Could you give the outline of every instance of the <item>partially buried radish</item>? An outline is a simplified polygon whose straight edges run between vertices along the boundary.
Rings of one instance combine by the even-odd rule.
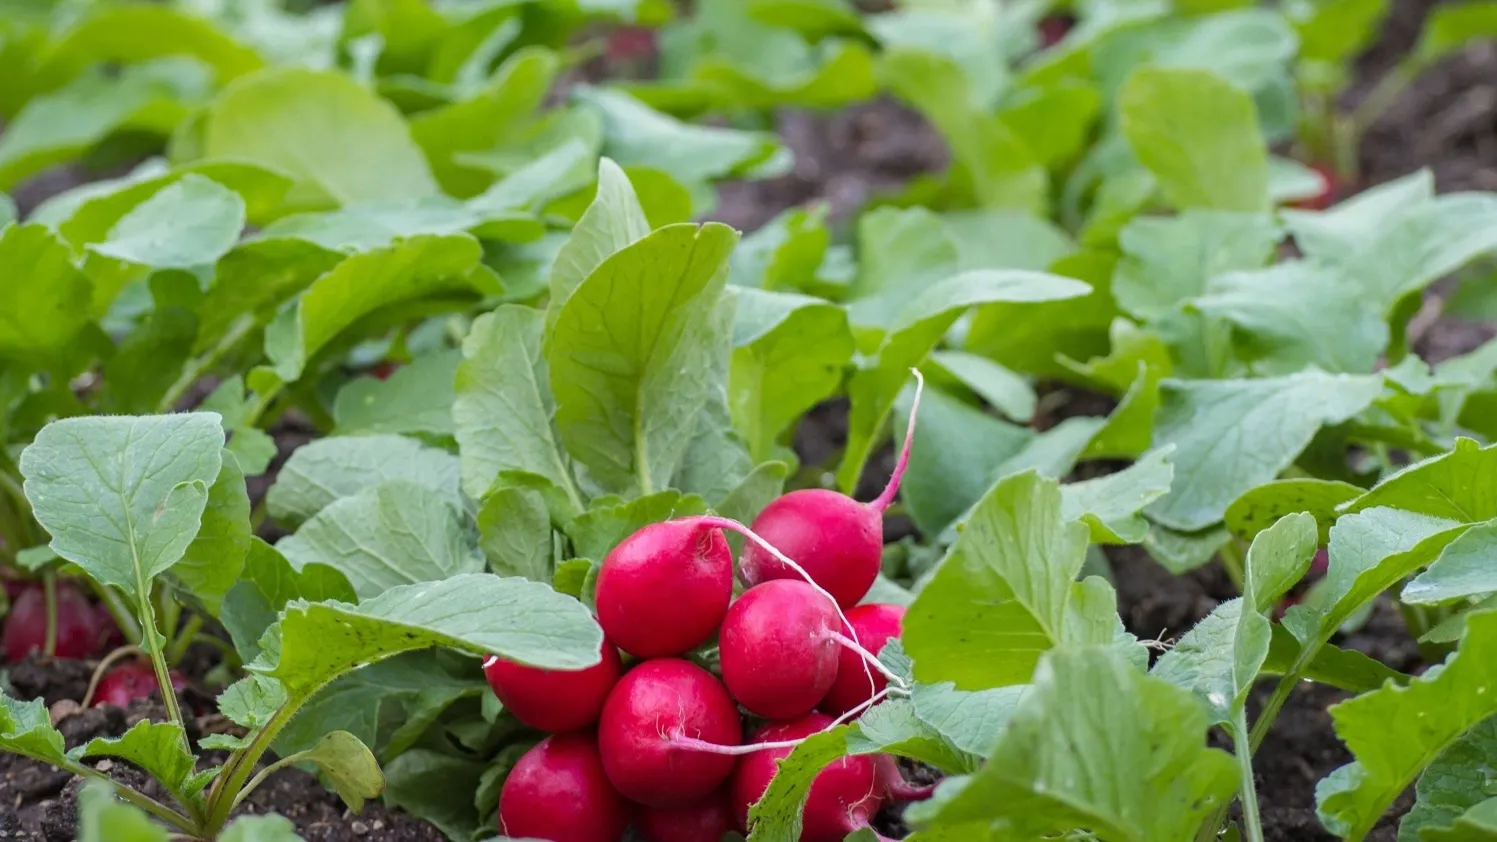
[[[94,706],[112,705],[127,708],[132,701],[147,698],[158,691],[160,686],[153,668],[149,661],[135,660],[117,666],[100,679],[94,697]],[[185,678],[175,671],[170,671],[169,676],[174,689],[179,690],[186,688]]]
[[[839,651],[835,680],[817,708],[821,711],[832,716],[839,716],[868,701],[887,686],[887,679],[877,671],[870,670],[862,657],[851,649],[844,648]],[[858,641],[868,652],[877,655],[889,640],[899,636],[905,609],[897,605],[883,604],[864,604],[848,610],[845,615]]]
[[[882,515],[896,496],[909,460],[923,381],[915,371],[918,384],[901,453],[890,480],[878,498],[866,505],[838,492],[825,489],[805,489],[789,492],[770,503],[751,524],[751,529],[801,567],[845,609],[857,604],[869,591],[881,568],[883,545]],[[798,574],[756,543],[749,543],[741,556],[741,574],[750,585],[772,580],[800,578]]]
[[[819,772],[813,782],[803,813],[803,829],[798,842],[841,842],[848,834],[868,826],[887,798],[878,763],[872,755],[842,757]],[[763,796],[777,770],[777,762],[792,752],[789,746],[757,751],[742,758],[731,781],[730,796],[738,829],[747,833],[749,808]],[[754,734],[752,743],[775,743],[803,738],[827,728],[833,720],[823,714],[813,713],[794,721],[767,725]]]
[[[619,842],[628,823],[628,806],[610,784],[604,772],[599,750],[590,734],[575,733],[554,736],[542,741],[520,758],[505,781],[501,791],[499,807],[499,827],[504,836],[520,839],[528,838],[553,842]]]
[[[718,637],[723,680],[731,696],[752,713],[768,719],[792,719],[812,711],[831,688],[838,673],[840,621],[832,602],[805,581],[773,580],[749,589],[731,606]]]
[[[645,806],[666,807],[685,805],[707,796],[726,780],[735,765],[731,752],[742,740],[740,712],[721,683],[714,676],[694,664],[678,659],[657,659],[640,664],[619,680],[604,705],[598,727],[598,742],[608,780],[626,797]]]
[[[635,825],[646,842],[721,842],[723,836],[734,828],[726,791],[718,791],[701,800],[683,806],[671,808],[641,807],[636,816]]]
[[[597,617],[606,635],[618,648],[640,659],[681,655],[704,643],[716,631],[727,611],[732,591],[732,554],[721,530],[692,519],[680,519],[646,525],[609,551],[600,568],[596,588]]]
[[[100,648],[112,623],[106,624],[90,602],[72,585],[59,583],[56,588],[57,620],[54,654],[58,658],[79,659],[94,655]],[[6,660],[13,662],[19,661],[32,651],[43,652],[47,633],[47,608],[44,588],[38,584],[22,590],[14,600],[3,627],[3,648]]]
[[[553,733],[580,730],[596,723],[605,700],[622,673],[622,664],[616,648],[605,638],[601,646],[599,663],[586,669],[571,671],[542,669],[494,657],[485,662],[484,671],[488,682],[505,709],[526,725]]]

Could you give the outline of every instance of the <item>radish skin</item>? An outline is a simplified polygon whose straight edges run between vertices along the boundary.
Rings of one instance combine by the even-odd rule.
[[[773,580],[749,589],[731,607],[720,631],[719,643],[723,681],[734,700],[755,715],[774,720],[794,719],[810,712],[821,701],[836,679],[840,652],[837,629],[839,622],[835,606],[805,583],[794,580]]]
[[[549,733],[559,733],[583,729],[596,723],[609,693],[622,675],[622,663],[616,648],[605,638],[601,646],[599,663],[582,671],[547,670],[492,657],[483,664],[487,681],[504,708],[526,725]]]
[[[840,652],[835,680],[818,706],[818,710],[832,716],[840,715],[871,699],[888,685],[887,678],[881,674],[870,674],[866,663],[860,655],[852,649],[845,648]],[[856,606],[845,613],[859,646],[872,653],[879,653],[889,640],[899,637],[905,609],[896,605],[875,603]]]
[[[671,808],[642,807],[636,814],[635,826],[647,842],[721,842],[723,836],[732,830],[734,825],[726,791],[720,790],[699,801],[679,807]]]
[[[727,611],[732,592],[733,563],[730,548],[720,530],[691,517],[646,525],[609,551],[600,568],[596,594],[598,620],[608,638],[621,650],[640,659],[679,656],[706,642],[719,627]]]
[[[619,842],[629,821],[628,806],[607,780],[598,748],[590,734],[574,733],[547,738],[523,755],[511,771],[502,788],[499,806],[499,829],[504,836],[563,842]]]

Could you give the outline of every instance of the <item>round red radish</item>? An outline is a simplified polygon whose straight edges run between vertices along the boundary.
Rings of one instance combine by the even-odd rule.
[[[644,807],[637,812],[635,824],[646,842],[719,842],[734,826],[726,792],[718,791],[699,801],[679,807],[669,808]]]
[[[738,746],[743,735],[739,711],[721,683],[707,671],[682,659],[657,659],[640,664],[620,680],[604,704],[598,727],[598,741],[608,779],[623,796],[648,807],[682,806],[707,796],[726,780],[734,766],[734,757],[710,751],[711,746]]]
[[[148,698],[160,688],[152,665],[148,661],[138,660],[128,662],[114,668],[100,679],[94,698],[94,706],[112,705],[119,707],[128,707],[133,700]],[[174,689],[179,690],[186,688],[185,678],[175,671],[170,671],[169,676]]]
[[[752,713],[768,719],[792,719],[812,711],[830,689],[837,675],[840,645],[834,637],[841,624],[835,608],[825,596],[803,581],[786,579],[766,582],[749,589],[730,608],[719,635],[722,679],[732,697]]]
[[[574,733],[554,736],[542,741],[519,759],[502,786],[499,807],[499,829],[506,837],[548,840],[552,842],[619,842],[628,823],[628,806],[610,784],[605,774],[599,750],[590,734]]]
[[[818,706],[819,710],[833,716],[839,716],[867,701],[886,687],[887,679],[879,672],[873,669],[854,651],[845,647],[840,649],[836,677],[829,691]],[[848,610],[845,615],[861,646],[876,656],[888,641],[899,636],[905,611],[904,607],[888,604],[864,604]]]
[[[492,689],[505,708],[526,725],[548,732],[557,733],[583,729],[596,723],[604,702],[622,673],[622,664],[616,648],[605,639],[601,646],[599,663],[586,669],[571,671],[542,669],[493,657],[484,663],[484,673]]]
[[[687,518],[645,525],[608,552],[599,571],[596,590],[597,617],[606,635],[618,648],[640,659],[682,655],[709,639],[721,623],[732,595],[732,553],[720,530]]]
[[[57,622],[54,654],[59,658],[78,659],[90,657],[98,652],[108,628],[100,622],[93,606],[77,589],[67,584],[59,583],[56,588]],[[13,662],[21,660],[32,651],[43,651],[47,632],[47,614],[45,592],[43,586],[35,585],[22,591],[14,600],[3,627],[3,648],[6,659]]]
[[[799,842],[840,842],[849,834],[868,825],[884,803],[885,794],[875,757],[865,755],[844,757],[827,766],[814,779],[803,814],[803,828]],[[738,829],[747,833],[749,808],[765,793],[777,769],[777,762],[789,754],[791,748],[777,748],[754,752],[742,758],[731,782],[730,796]],[[813,713],[794,721],[767,725],[752,736],[751,742],[776,742],[800,739],[827,728],[833,720],[823,714]]]

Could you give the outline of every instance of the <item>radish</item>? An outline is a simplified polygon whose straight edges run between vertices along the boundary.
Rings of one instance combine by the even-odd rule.
[[[596,597],[598,620],[608,638],[621,650],[641,659],[682,655],[707,641],[721,624],[732,595],[732,555],[722,531],[690,517],[646,525],[613,548],[604,559],[597,578]]]
[[[592,667],[577,671],[547,670],[492,657],[484,663],[484,673],[492,689],[505,708],[527,726],[553,733],[580,730],[596,723],[605,700],[622,673],[622,663],[617,650],[605,637],[600,650],[600,662]]]
[[[647,842],[719,842],[734,826],[726,792],[720,790],[699,801],[681,807],[669,808],[644,807],[637,812],[635,825]]]
[[[827,766],[814,779],[803,813],[803,828],[799,842],[840,842],[850,833],[868,827],[886,799],[885,790],[875,758],[867,755],[844,757]],[[730,784],[730,797],[738,830],[747,833],[749,808],[763,796],[778,768],[778,762],[792,752],[789,746],[754,751],[741,760]],[[754,736],[755,743],[776,743],[803,738],[825,729],[834,721],[821,713],[812,713],[793,722],[774,723],[761,728]],[[888,839],[874,832],[877,839]]]
[[[873,755],[877,768],[877,774],[882,790],[889,799],[895,801],[908,801],[925,800],[932,796],[936,788],[936,784],[922,785],[910,784],[903,776],[894,757],[886,754]]]
[[[106,673],[99,681],[93,697],[95,707],[110,705],[127,708],[133,700],[148,698],[159,690],[159,683],[153,668],[149,661],[135,660],[121,665]],[[186,688],[185,678],[174,670],[168,673],[174,689],[179,690]]]
[[[862,657],[852,649],[843,649],[839,653],[835,679],[826,695],[818,706],[818,710],[833,716],[838,716],[855,708],[872,698],[887,686],[887,679],[881,674],[871,672]],[[867,651],[876,655],[889,640],[899,636],[905,611],[903,607],[887,604],[864,604],[846,611],[846,617],[853,630],[853,636]]]
[[[608,779],[621,794],[643,805],[655,807],[681,806],[706,797],[727,779],[734,767],[733,751],[742,740],[740,712],[721,683],[707,671],[682,659],[657,659],[638,665],[619,681],[604,704],[598,727],[598,741]]]
[[[499,829],[507,837],[546,840],[550,842],[619,842],[629,821],[629,807],[607,780],[598,748],[590,734],[573,733],[549,737],[524,754],[510,772],[501,790],[499,809]]]
[[[87,658],[97,653],[111,625],[102,622],[93,605],[76,588],[60,582],[56,588],[56,634],[54,654],[58,658],[76,659]],[[44,650],[48,624],[45,592],[43,586],[35,585],[22,590],[14,600],[3,627],[3,649],[6,660],[13,662],[22,660],[31,652]]]
[[[751,529],[784,555],[798,562],[814,582],[831,594],[843,610],[856,604],[868,593],[881,569],[883,545],[882,514],[894,500],[908,464],[923,381],[916,370],[917,387],[903,447],[890,480],[878,498],[866,505],[838,492],[825,489],[803,489],[784,494],[769,504],[751,524]],[[741,574],[750,586],[777,579],[797,578],[798,574],[758,544],[747,544],[741,558]]]
[[[792,719],[810,712],[823,699],[838,675],[840,620],[832,602],[803,581],[785,579],[766,582],[749,589],[731,606],[719,635],[722,678],[731,696],[752,713],[768,719]]]

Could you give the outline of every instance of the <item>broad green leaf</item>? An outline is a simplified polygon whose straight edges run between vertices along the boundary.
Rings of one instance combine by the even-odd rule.
[[[78,565],[100,584],[116,586],[142,602],[149,597],[149,581],[179,562],[198,531],[210,491],[221,469],[223,433],[217,414],[193,413],[163,416],[105,416],[70,418],[48,424],[21,455],[20,468],[36,520],[52,535],[51,546],[58,555]]]
[[[222,258],[216,267],[214,283],[199,310],[200,322],[195,353],[228,350],[249,336],[258,336],[259,328],[270,321],[281,304],[303,290],[342,261],[344,256],[303,240],[291,238],[255,240],[241,244]]]
[[[974,509],[953,546],[908,610],[901,640],[915,663],[915,677],[924,682],[954,681],[958,689],[979,690],[1028,682],[1043,652],[1063,642],[1103,643],[1107,640],[1067,640],[1072,588],[1084,560],[1088,531],[1083,524],[1063,519],[1060,484],[1028,471],[999,481]]]
[[[1409,680],[1407,676],[1358,651],[1325,644],[1319,648],[1303,675],[1310,680],[1353,693],[1361,693],[1376,689],[1388,682],[1403,683]],[[1300,645],[1289,630],[1282,625],[1274,624],[1269,652],[1260,672],[1263,676],[1283,675],[1291,670],[1301,651]]]
[[[1029,689],[1028,685],[1014,685],[976,691],[961,691],[948,681],[934,685],[918,683],[914,686],[911,700],[917,717],[939,733],[960,750],[976,757],[986,758],[996,744],[1014,711]]]
[[[1491,692],[1493,663],[1497,663],[1497,614],[1485,612],[1470,617],[1457,652],[1438,669],[1413,680],[1406,687],[1389,686],[1330,707],[1336,732],[1355,756],[1353,763],[1317,786],[1317,810],[1326,824],[1351,840],[1363,839],[1391,803],[1442,753],[1473,727],[1497,712],[1497,697]]]
[[[458,486],[458,460],[445,451],[425,446],[413,439],[391,435],[337,436],[318,439],[295,450],[277,475],[277,480],[266,495],[267,510],[283,527],[292,528],[309,519],[336,500],[356,495],[377,485],[396,480],[406,481],[435,491],[450,504],[460,509],[463,505]]]
[[[1219,522],[1228,506],[1246,491],[1272,480],[1299,455],[1322,425],[1343,422],[1366,407],[1381,391],[1381,377],[1333,375],[1309,371],[1284,377],[1250,380],[1192,381],[1168,379],[1161,383],[1161,403],[1154,433],[1154,445],[1175,444],[1176,479],[1170,492],[1145,510],[1152,519],[1176,530],[1195,531]]]
[[[1224,516],[1225,525],[1238,537],[1249,540],[1283,516],[1295,512],[1306,512],[1314,516],[1318,524],[1321,546],[1329,539],[1329,531],[1338,515],[1338,508],[1343,504],[1363,494],[1365,489],[1344,482],[1309,478],[1296,478],[1270,481],[1243,494],[1228,507]]]
[[[707,507],[700,497],[682,494],[674,489],[669,489],[629,501],[607,506],[597,504],[564,527],[572,541],[575,555],[585,558],[602,559],[618,543],[640,528],[648,524],[677,517],[704,514]]]
[[[236,819],[227,825],[219,837],[220,842],[303,842],[302,837],[295,832],[295,827],[288,818],[274,814],[248,815]]]
[[[450,437],[456,433],[453,415],[455,400],[454,378],[462,357],[455,349],[421,355],[382,380],[371,376],[360,377],[346,384],[338,392],[333,408],[337,435],[380,433]]]
[[[437,187],[427,163],[395,108],[347,76],[333,72],[286,67],[262,71],[231,84],[212,105],[203,124],[202,149],[203,156],[235,158],[257,163],[290,175],[296,181],[286,200],[292,207],[315,208],[369,201],[413,199],[437,194]]]
[[[244,660],[251,660],[259,654],[259,640],[287,603],[298,598],[313,601],[332,600],[355,602],[358,596],[344,574],[323,563],[309,563],[298,571],[276,549],[257,537],[251,537],[244,561],[242,578],[225,595],[219,617]]]
[[[1490,521],[1474,526],[1456,538],[1444,548],[1428,569],[1406,585],[1399,596],[1401,602],[1414,604],[1438,604],[1463,599],[1484,597],[1497,591],[1497,580],[1490,563],[1497,534],[1497,522]]]
[[[1021,270],[975,270],[956,274],[929,288],[905,308],[878,349],[877,362],[863,365],[854,374],[847,388],[852,404],[847,445],[838,473],[838,485],[845,491],[852,490],[874,445],[875,438],[899,393],[910,376],[909,369],[921,363],[955,322],[970,306],[998,302],[1027,303],[1073,299],[1086,295],[1090,288],[1081,282],[1055,275]]]
[[[1268,214],[1196,209],[1171,217],[1138,217],[1121,230],[1118,243],[1125,256],[1118,262],[1111,289],[1123,310],[1143,320],[1153,320],[1176,308],[1180,303],[1201,296],[1211,278],[1224,272],[1262,267],[1271,257],[1283,234]]]
[[[113,785],[100,781],[90,781],[78,793],[78,842],[165,842],[169,839],[166,829],[149,818],[145,812],[118,800]]]
[[[28,701],[18,700],[0,692],[0,748],[15,753],[56,765],[65,760],[65,746],[63,735],[53,727],[46,704],[40,698]]]
[[[351,253],[389,247],[402,238],[425,234],[438,235],[458,234],[477,227],[485,219],[457,201],[444,197],[427,197],[411,201],[385,201],[354,204],[331,211],[302,213],[284,217],[266,226],[260,235],[269,238],[296,238],[312,242],[327,250]]]
[[[1016,840],[1068,832],[1081,826],[1112,842],[1187,842],[1208,814],[1226,803],[1237,787],[1236,763],[1228,754],[1206,746],[1207,717],[1188,693],[1140,672],[1106,649],[1066,648],[1047,654],[1036,669],[1034,684],[1018,705],[984,769],[970,776],[947,780],[931,800],[911,807],[906,816],[918,827],[936,823],[949,834],[963,827],[974,838],[990,825],[999,824]]]
[[[1330,2],[1294,4],[1284,8],[1300,39],[1300,53],[1303,60],[1335,66],[1341,64],[1363,51],[1377,35],[1391,5],[1387,0],[1336,0]]]
[[[546,316],[546,331],[549,335],[566,302],[591,274],[610,256],[651,233],[651,228],[628,176],[614,161],[604,158],[599,163],[596,194],[555,257],[549,276],[550,299]]]
[[[111,62],[129,65],[167,56],[189,56],[209,66],[221,84],[262,67],[264,61],[254,50],[235,40],[204,17],[170,6],[109,4],[89,8],[86,13],[67,22],[46,54],[42,73],[53,78],[69,78],[90,65],[100,62]]]
[[[858,270],[848,293],[850,320],[857,325],[887,331],[911,300],[959,269],[960,250],[939,216],[924,208],[898,208],[887,206],[874,209],[858,219]]]
[[[1281,517],[1272,526],[1257,533],[1250,545],[1244,565],[1244,574],[1247,581],[1245,593],[1253,594],[1256,611],[1266,613],[1303,578],[1310,567],[1319,543],[1319,533],[1313,516],[1302,512]]]
[[[823,300],[797,294],[744,288],[738,290],[729,392],[734,427],[744,436],[752,459],[763,460],[774,457],[780,436],[810,408],[831,395],[842,381],[844,367],[851,361],[854,345],[845,310]]]
[[[471,498],[482,498],[503,471],[525,471],[548,479],[556,488],[565,490],[580,509],[580,496],[551,420],[555,410],[542,345],[543,314],[539,311],[516,305],[505,305],[475,320],[463,345],[463,362],[458,366],[452,415],[459,447],[463,488]]]
[[[1259,130],[1257,110],[1250,95],[1210,71],[1153,67],[1142,67],[1134,71],[1117,96],[1122,130],[1140,161],[1154,174],[1172,203],[1179,209],[1204,208],[1252,212],[1269,209],[1267,152]]]
[[[0,286],[0,358],[49,361],[65,355],[89,319],[89,308],[80,304],[91,299],[91,284],[87,276],[74,266],[69,249],[46,228],[37,224],[13,225],[0,229],[0,264],[10,267],[6,284]]]
[[[127,214],[165,188],[192,174],[206,178],[229,189],[243,200],[247,221],[259,225],[273,217],[291,184],[290,178],[258,165],[237,161],[199,161],[169,168],[152,158],[121,179],[90,182],[48,199],[32,211],[31,220],[50,225],[75,248],[102,241]]]
[[[776,842],[799,839],[803,828],[802,812],[816,776],[826,766],[847,754],[851,726],[840,726],[812,735],[795,747],[788,756],[779,761],[776,773],[762,797],[749,809],[748,822],[750,826],[749,842]]]
[[[470,541],[459,515],[443,494],[427,486],[396,479],[330,502],[302,525],[295,534],[283,539],[275,546],[297,570],[311,563],[324,563],[345,574],[361,599],[372,598],[398,585],[428,582],[482,570],[484,561]]]
[[[116,223],[103,241],[91,245],[89,250],[112,258],[156,268],[188,268],[215,262],[232,248],[245,224],[246,204],[237,193],[204,176],[189,173],[136,206]]]
[[[552,531],[550,515],[544,499],[538,491],[515,487],[499,487],[485,498],[477,514],[477,526],[480,534],[479,545],[492,570],[501,575],[522,577],[544,583],[552,582]]]
[[[800,288],[812,280],[825,257],[831,236],[825,224],[827,208],[824,204],[808,208],[793,208],[780,214],[756,230],[743,236],[731,259],[730,284],[773,291]]]
[[[469,758],[419,748],[400,755],[386,766],[387,786],[384,799],[387,804],[433,824],[451,839],[466,839],[478,835],[480,818],[474,805],[476,789],[486,764]],[[450,785],[438,787],[431,786],[432,781],[449,781]],[[493,828],[483,827],[483,832],[491,832]]]
[[[1484,813],[1492,808],[1481,806],[1490,803],[1485,771],[1497,762],[1497,718],[1488,718],[1475,726],[1441,753],[1420,776],[1416,787],[1417,799],[1399,825],[1399,839],[1405,842],[1414,842],[1442,840],[1435,832],[1448,828],[1452,832],[1460,828],[1459,821],[1467,812],[1481,807]],[[1454,842],[1461,837],[1449,836],[1449,842]]]
[[[1046,270],[1060,260],[1077,252],[1077,245],[1066,231],[1046,218],[1028,212],[1000,209],[947,212],[941,215],[947,234],[957,246],[959,268],[964,269],[1026,269],[1038,271]]]
[[[986,358],[962,351],[936,351],[931,354],[931,361],[952,375],[991,406],[1010,419],[1021,422],[1032,421],[1037,400],[1034,388],[1023,378],[1006,368]]]
[[[377,311],[423,298],[445,295],[468,296],[489,291],[481,273],[475,273],[481,253],[478,242],[465,235],[441,236],[424,235],[411,238],[390,247],[354,255],[312,283],[291,306],[282,309],[265,333],[265,351],[282,381],[291,382],[301,377],[312,358],[346,329]]]
[[[947,737],[917,717],[914,704],[908,699],[890,699],[873,707],[857,719],[847,738],[849,754],[868,754],[885,753],[912,758],[952,773],[973,771],[978,766],[973,757],[953,746]]]
[[[317,744],[299,755],[302,761],[315,764],[331,787],[354,813],[362,812],[365,799],[377,798],[384,789],[385,781],[378,763],[369,748],[357,737],[345,731],[333,731],[324,735]]]
[[[697,415],[709,396],[708,365],[717,346],[729,337],[713,335],[712,312],[727,277],[727,260],[738,234],[722,224],[667,226],[624,248],[600,263],[560,308],[546,350],[551,390],[556,400],[555,422],[568,453],[585,466],[606,491],[648,493],[665,486],[681,465]],[[625,299],[636,303],[621,311],[614,303]]]
[[[251,674],[231,685],[218,697],[217,702],[221,713],[235,723],[248,729],[262,728],[288,700],[285,685],[278,681],[261,675]]]
[[[603,634],[582,603],[552,590],[548,585],[486,574],[463,574],[438,582],[398,586],[360,604],[291,602],[271,633],[279,636],[279,652],[268,650],[250,667],[257,673],[280,680],[292,699],[303,699],[349,670],[411,650],[442,646],[482,655],[492,654],[545,669],[580,669],[596,664]]]
[[[1430,66],[1444,57],[1459,51],[1472,41],[1497,37],[1497,3],[1485,2],[1465,2],[1437,7],[1431,10],[1414,53],[1420,66]]]
[[[1168,447],[1147,454],[1125,470],[1093,479],[1062,485],[1062,517],[1067,520],[1080,520],[1089,527],[1091,542],[1101,544],[1140,543],[1148,534],[1148,524],[1140,514],[1145,507],[1169,491],[1175,474]]]
[[[1422,832],[1421,838],[1427,842],[1497,842],[1497,797],[1482,802],[1472,807],[1456,819],[1453,825],[1448,828],[1435,828],[1427,829]]]
[[[225,449],[218,476],[210,487],[199,530],[180,561],[170,569],[169,575],[207,608],[209,613],[216,616],[224,596],[240,578],[252,536],[250,518],[251,506],[243,474],[231,452]]]
[[[596,149],[580,138],[574,137],[549,152],[510,172],[479,195],[468,201],[467,208],[481,214],[532,209],[585,187],[593,178],[593,166],[597,159]]]
[[[187,779],[194,771],[195,759],[187,750],[182,728],[174,723],[139,721],[118,738],[95,738],[68,754],[75,759],[110,757],[122,759],[146,771],[175,794],[180,794]]]
[[[1497,491],[1491,486],[1491,478],[1497,474],[1497,446],[1482,447],[1473,439],[1458,438],[1452,451],[1413,464],[1389,476],[1372,489],[1341,507],[1343,514],[1362,511],[1375,507],[1390,507],[1454,521],[1479,522],[1497,518]]]
[[[784,461],[771,461],[759,464],[732,490],[713,507],[717,514],[750,524],[768,504],[781,495],[791,466]],[[730,535],[730,545],[735,543]]]

